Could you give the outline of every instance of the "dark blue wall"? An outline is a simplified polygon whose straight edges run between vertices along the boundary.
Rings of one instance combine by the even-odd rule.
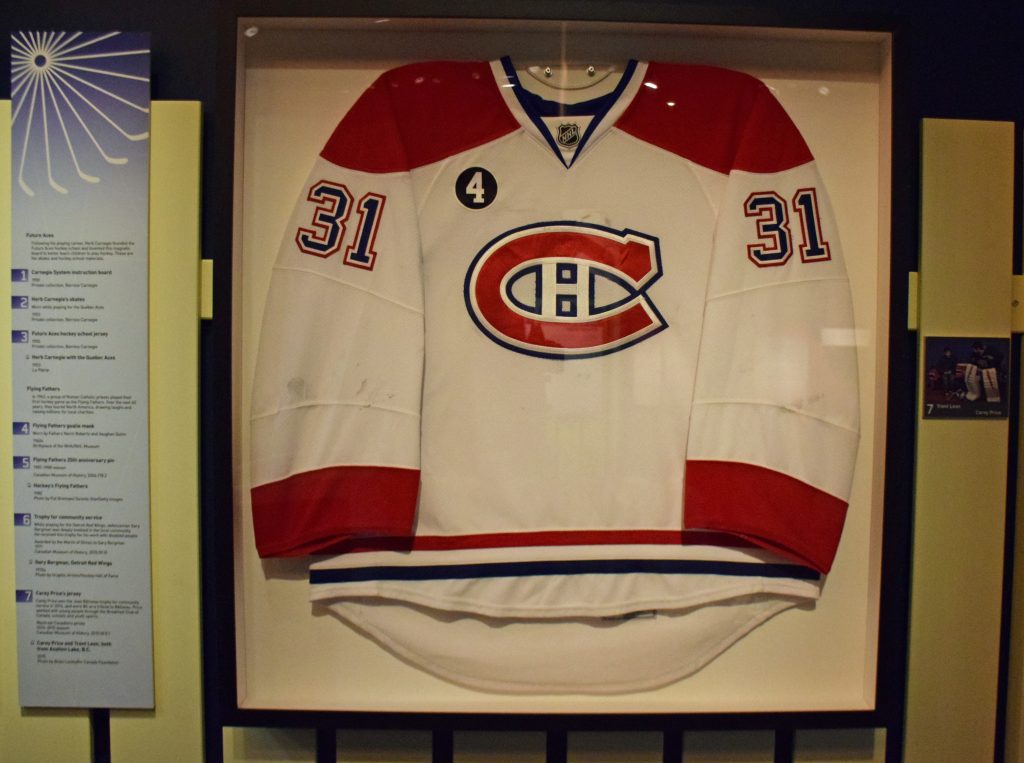
[[[485,13],[506,16],[587,17],[655,19],[773,24],[792,26],[874,26],[894,22],[906,30],[910,50],[909,79],[915,115],[1013,120],[1021,119],[1024,102],[1024,2],[937,0],[933,2],[883,2],[879,0],[842,0],[831,2],[744,2],[708,0],[702,3],[598,0],[586,2],[496,0],[492,2],[352,1],[299,0],[272,2],[264,0],[178,0],[129,3],[112,0],[15,0],[7,2],[0,18],[7,32],[23,29],[123,29],[150,31],[153,36],[153,98],[202,100],[209,110],[217,109],[215,70],[219,45],[232,45],[232,39],[218,38],[218,22],[236,15],[376,15],[384,11],[393,15],[452,15]],[[0,97],[10,93],[5,82]],[[7,62],[7,45],[3,46],[3,60]]]

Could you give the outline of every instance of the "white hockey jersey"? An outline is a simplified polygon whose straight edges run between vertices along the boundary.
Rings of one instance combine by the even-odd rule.
[[[342,119],[310,173],[276,261],[264,316],[253,395],[251,496],[257,547],[262,556],[325,554],[310,567],[313,598],[405,659],[452,681],[491,691],[604,692],[644,689],[684,677],[777,611],[816,598],[841,536],[858,440],[857,375],[850,296],[834,218],[809,149],[766,86],[743,74],[711,67],[631,62],[610,94],[570,105],[529,93],[509,61],[411,64],[382,74]]]

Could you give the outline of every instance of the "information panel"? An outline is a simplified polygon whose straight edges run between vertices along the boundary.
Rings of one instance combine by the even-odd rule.
[[[12,332],[15,556],[20,700],[23,706],[118,708],[153,707],[149,515],[148,416],[148,231],[149,39],[143,33],[17,32],[11,36],[12,80]]]

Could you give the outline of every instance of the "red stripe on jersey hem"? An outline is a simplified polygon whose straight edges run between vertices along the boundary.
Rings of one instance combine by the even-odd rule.
[[[826,573],[831,567],[840,538],[847,508],[846,502],[819,489],[776,471],[750,464],[715,461],[688,461],[686,467],[685,504],[685,526],[690,529],[702,529],[735,534],[765,548]]]
[[[708,545],[747,548],[754,547],[753,543],[729,534],[697,531],[657,530],[594,530],[590,531],[549,531],[473,534],[453,536],[429,536],[377,538],[352,538],[334,547],[332,553],[351,553],[385,551],[448,551],[501,548],[580,546],[643,545]]]
[[[413,528],[419,485],[419,470],[393,467],[361,466],[338,466],[297,474],[282,480],[254,487],[251,491],[256,546],[260,557],[293,556],[328,553],[340,543],[354,538],[380,536],[408,536]]]

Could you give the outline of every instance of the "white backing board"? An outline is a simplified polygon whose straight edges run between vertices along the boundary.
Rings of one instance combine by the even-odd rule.
[[[235,566],[239,706],[243,708],[475,712],[605,712],[612,713],[865,710],[874,708],[880,573],[889,288],[889,37],[884,34],[596,23],[430,20],[315,20],[248,19],[239,24],[239,43],[234,272]],[[254,548],[248,501],[248,408],[259,323],[271,266],[294,202],[314,158],[340,117],[381,70],[409,61],[439,59],[493,59],[505,53],[524,63],[622,61],[632,58],[714,64],[748,72],[767,82],[799,127],[817,159],[837,215],[854,296],[861,383],[862,440],[848,520],[835,564],[815,608],[789,610],[758,628],[697,673],[662,689],[625,695],[529,697],[481,693],[450,684],[410,666],[307,602],[306,560],[260,560]]]

